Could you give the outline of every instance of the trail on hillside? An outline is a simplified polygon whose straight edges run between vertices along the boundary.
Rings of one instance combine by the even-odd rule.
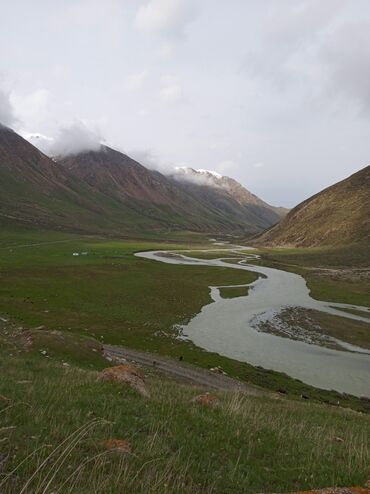
[[[220,373],[211,371],[193,366],[189,364],[147,352],[129,349],[125,347],[109,345],[103,345],[104,356],[117,361],[130,361],[138,364],[164,373],[169,376],[197,385],[220,390],[239,391],[252,396],[261,396],[269,393],[254,386],[243,383]]]

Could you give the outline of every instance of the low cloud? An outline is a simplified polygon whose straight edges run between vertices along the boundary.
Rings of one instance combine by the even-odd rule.
[[[1,89],[0,90],[0,124],[8,127],[12,127],[17,121],[12,105],[10,101],[10,94]]]
[[[222,174],[223,175],[227,175],[228,173],[232,173],[233,170],[237,169],[237,164],[232,160],[224,160],[216,165],[216,170]]]
[[[174,170],[174,165],[168,162],[163,161],[162,159],[151,150],[143,150],[135,149],[128,152],[129,156],[137,161],[144,166],[149,169],[158,171],[164,174],[171,174]]]
[[[150,0],[147,4],[140,7],[137,13],[135,22],[137,27],[142,31],[152,34],[159,34],[166,38],[173,40],[180,39],[185,36],[187,26],[193,19],[195,15],[195,10],[193,0]]]
[[[54,138],[38,133],[32,133],[20,131],[20,135],[45,154],[51,157],[52,153],[52,148],[54,144]]]
[[[188,182],[197,185],[219,188],[223,187],[219,180],[222,178],[222,175],[216,172],[208,170],[200,169],[194,169],[190,167],[176,167],[171,174],[175,179],[181,182]]]
[[[97,151],[101,149],[102,138],[99,133],[92,130],[82,121],[77,121],[69,125],[60,129],[56,137],[49,150],[49,154],[53,156],[66,156],[89,151]]]

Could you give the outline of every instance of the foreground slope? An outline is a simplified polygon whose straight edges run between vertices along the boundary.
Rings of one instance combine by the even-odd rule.
[[[290,211],[285,219],[258,238],[256,243],[260,245],[280,246],[302,246],[306,247],[319,246],[336,246],[350,244],[368,244],[370,239],[370,166],[368,166],[344,180],[322,191],[303,202]]]
[[[51,331],[47,341],[39,342],[35,333],[28,333],[0,320],[0,357],[4,371],[0,375],[1,453],[0,489],[3,494],[53,492],[86,494],[111,492],[195,494],[200,492],[218,494],[289,492],[332,485],[364,485],[368,477],[369,452],[368,445],[370,420],[366,415],[275,395],[258,397],[197,387],[168,379],[165,375],[145,369],[136,369],[138,376],[145,372],[144,383],[149,395],[146,399],[128,385],[102,381],[100,370],[115,363],[104,361],[98,341],[89,338]],[[202,401],[193,399],[207,391],[211,393]]]

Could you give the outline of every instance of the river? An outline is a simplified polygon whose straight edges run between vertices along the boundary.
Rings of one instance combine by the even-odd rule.
[[[213,302],[207,305],[185,325],[181,327],[182,336],[202,348],[236,360],[247,362],[253,365],[282,372],[318,388],[331,389],[356,395],[370,397],[370,351],[338,340],[334,341],[344,349],[335,349],[256,330],[256,321],[270,321],[287,308],[299,308],[316,310],[343,317],[368,323],[370,328],[370,322],[368,318],[346,312],[340,309],[351,309],[369,314],[370,308],[344,304],[320,301],[312,299],[304,278],[296,274],[273,268],[250,264],[251,259],[258,257],[252,253],[242,255],[238,262],[225,256],[217,259],[197,259],[170,251],[136,252],[137,257],[173,264],[224,267],[252,271],[262,275],[258,280],[250,284],[248,295],[235,298],[222,298],[218,287],[210,287]],[[230,252],[237,253],[241,250],[246,250],[245,246],[230,246]]]

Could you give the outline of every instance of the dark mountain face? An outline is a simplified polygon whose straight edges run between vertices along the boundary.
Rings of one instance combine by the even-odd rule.
[[[257,239],[257,244],[268,245],[315,246],[336,246],[357,243],[370,243],[370,166],[368,166],[344,180],[322,191],[303,202],[290,211],[284,220]]]
[[[277,220],[276,213],[257,198],[244,204],[236,191],[238,183],[233,184],[235,191],[211,186],[199,186],[183,183],[154,171],[149,170],[124,154],[104,146],[98,151],[87,152],[61,159],[55,162],[10,129],[0,127],[0,221],[14,221],[49,228],[58,228],[66,230],[95,233],[125,234],[137,231],[178,229],[214,233],[236,233],[245,235],[257,233]]]
[[[75,219],[70,217],[65,211],[72,207],[77,209],[80,198],[69,185],[69,177],[58,165],[13,131],[5,127],[0,127],[0,220],[9,219],[23,223],[44,226],[76,225]]]
[[[60,164],[72,174],[85,182],[95,189],[107,194],[111,195],[122,201],[126,201],[130,199],[141,201],[153,202],[155,204],[165,204],[179,206],[178,201],[188,199],[185,197],[178,197],[181,193],[176,186],[160,173],[149,170],[134,160],[124,154],[103,145],[101,151],[92,151],[69,157],[60,160]]]

